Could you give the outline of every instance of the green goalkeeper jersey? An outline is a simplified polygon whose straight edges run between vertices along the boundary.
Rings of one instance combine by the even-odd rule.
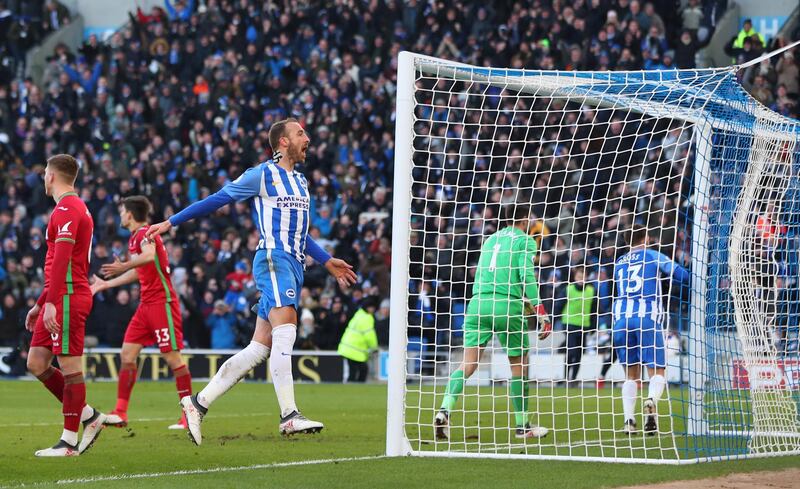
[[[538,285],[535,270],[535,262],[537,251],[537,245],[535,239],[514,226],[510,226],[500,230],[488,238],[482,247],[476,273],[473,291],[474,296],[486,295],[505,296],[512,298],[521,299],[526,296],[534,306],[540,303]]]

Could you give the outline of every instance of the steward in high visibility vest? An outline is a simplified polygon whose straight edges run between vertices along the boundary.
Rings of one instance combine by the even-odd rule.
[[[562,311],[562,321],[567,332],[566,371],[566,377],[568,381],[576,381],[580,367],[587,333],[594,329],[597,321],[597,295],[595,286],[586,282],[586,269],[582,266],[578,266],[573,271],[573,279],[566,289],[565,305]]]
[[[342,336],[337,350],[340,355],[348,360],[349,371],[348,382],[366,382],[368,371],[368,361],[371,352],[377,349],[378,344],[376,331],[374,314],[377,308],[377,299],[368,296],[363,302],[361,306],[349,322],[345,331]]]
[[[732,57],[732,63],[743,63],[751,60],[759,56],[763,51],[766,46],[764,36],[755,30],[750,19],[746,19],[741,30],[726,44],[724,49],[726,53]]]
[[[585,329],[591,329],[593,324],[593,310],[595,307],[595,301],[596,293],[594,285],[588,284],[579,284],[573,283],[568,286],[566,290],[566,304],[562,313],[562,323],[566,325],[575,326]]]
[[[743,28],[738,32],[736,39],[733,44],[734,48],[744,48],[744,40],[747,38],[751,38],[755,35],[760,42],[762,47],[766,47],[766,43],[763,35],[758,32],[752,27],[752,23],[751,19],[746,19],[743,24]]]

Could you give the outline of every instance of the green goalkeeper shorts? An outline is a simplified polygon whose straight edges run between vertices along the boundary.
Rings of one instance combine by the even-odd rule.
[[[487,345],[493,335],[497,335],[499,342],[509,356],[521,356],[529,350],[529,341],[526,323],[524,319],[524,304],[522,299],[510,298],[506,296],[483,295],[472,297],[467,307],[464,325],[464,347],[482,347]]]

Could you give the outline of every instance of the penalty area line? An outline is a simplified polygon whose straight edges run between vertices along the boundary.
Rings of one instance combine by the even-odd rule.
[[[370,456],[321,459],[286,462],[279,462],[267,464],[259,464],[244,466],[219,467],[206,469],[189,469],[163,472],[141,473],[112,475],[58,480],[54,482],[40,482],[5,487],[32,487],[55,484],[60,485],[85,484],[99,482],[109,482],[140,479],[144,479],[179,476],[185,476],[248,471],[299,466],[318,465],[345,462],[352,462],[383,459],[387,455],[374,455]]]

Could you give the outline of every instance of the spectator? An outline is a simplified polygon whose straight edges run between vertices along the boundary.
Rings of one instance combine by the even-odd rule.
[[[315,342],[315,319],[313,314],[308,308],[303,308],[300,317],[300,323],[298,327],[297,337],[295,343],[295,349],[308,350],[313,350],[317,349]]]
[[[787,95],[795,99],[800,95],[800,71],[794,55],[792,51],[786,51],[778,61],[775,67],[777,74],[777,85],[783,85],[786,89]]]
[[[23,330],[24,319],[26,312],[19,306],[19,302],[13,293],[7,293],[3,296],[2,305],[0,308],[0,345],[15,345],[19,336]]]
[[[682,27],[687,31],[695,38],[702,23],[704,18],[703,10],[700,4],[699,0],[689,0],[688,4],[681,10]]]
[[[734,37],[731,41],[725,48],[725,53],[733,57],[733,62],[737,64],[745,64],[761,55],[762,49],[758,41],[753,38],[749,37],[744,38],[743,42],[741,47],[737,47],[738,43],[738,37]]]
[[[764,75],[758,74],[755,78],[753,85],[749,91],[752,96],[763,105],[768,107],[772,105],[773,101],[773,95],[771,87],[768,84]]]
[[[652,28],[655,27],[659,33],[663,35],[666,31],[666,27],[664,22],[661,16],[655,10],[655,8],[652,2],[647,2],[644,6],[644,14],[648,17],[649,21],[649,26],[643,26],[642,29],[652,31]]]
[[[153,6],[149,15],[144,13],[141,8],[142,7],[137,6],[136,17],[136,21],[143,24],[154,23],[162,23],[166,15],[163,9],[157,6]]]
[[[650,17],[642,11],[640,0],[632,0],[629,5],[627,13],[623,17],[623,26],[630,27],[630,23],[634,22],[642,29],[646,31],[649,30],[650,24]]]
[[[199,309],[201,312],[205,320],[211,315],[214,310],[214,303],[216,302],[214,294],[210,291],[205,291],[202,297],[202,301],[199,305]]]
[[[174,6],[172,0],[165,0],[165,5],[170,21],[180,21],[185,22],[189,21],[194,10],[195,0],[175,0]]]
[[[136,308],[131,303],[131,295],[129,291],[125,289],[121,289],[116,292],[115,301],[110,304],[111,310],[109,316],[111,320],[106,322],[107,327],[105,333],[105,343],[111,347],[121,347],[124,339],[124,335],[128,325],[136,312]]]
[[[324,350],[336,350],[349,319],[348,312],[341,297],[336,296],[324,298],[320,308],[316,314],[318,321],[317,345]]]
[[[691,69],[696,67],[695,57],[699,46],[692,33],[688,30],[684,30],[681,34],[679,41],[675,49],[675,64],[678,69]]]
[[[655,25],[652,25],[649,30],[647,36],[642,41],[641,46],[642,54],[646,53],[650,56],[646,56],[645,59],[655,63],[659,62],[668,48],[667,43],[662,31]]]
[[[43,29],[45,33],[53,32],[58,30],[69,23],[70,19],[69,11],[62,3],[57,0],[47,0],[44,5],[43,16]]]
[[[314,227],[318,229],[321,235],[326,237],[330,236],[333,226],[333,220],[331,214],[331,209],[328,205],[323,205],[312,214],[311,223]]]
[[[31,335],[25,331],[21,334],[17,334],[17,341],[10,344],[15,347],[10,353],[4,356],[0,356],[0,374],[7,375],[14,377],[25,375],[27,371],[26,362],[27,353],[29,346]],[[24,324],[25,315],[35,303],[36,299],[33,297],[29,297],[24,306],[20,308],[19,313],[21,317],[15,321],[19,331],[23,331],[21,325]],[[10,305],[10,299],[4,298],[3,308],[13,309]],[[4,318],[10,318],[14,315],[5,316]],[[4,319],[0,318],[0,324]],[[5,319],[7,322],[11,319]]]
[[[388,298],[381,301],[379,309],[375,314],[375,328],[379,346],[383,348],[388,348],[389,344],[390,329],[390,302]]]
[[[774,103],[770,108],[775,111],[785,116],[791,116],[796,113],[797,100],[788,96],[788,90],[784,84],[779,84],[777,91],[777,96]]]
[[[222,300],[215,301],[213,311],[206,320],[206,325],[210,332],[211,348],[216,349],[233,349],[238,348],[236,328],[237,321],[235,316],[230,311],[227,304]]]
[[[247,287],[252,288],[254,285],[250,271],[248,262],[243,259],[236,263],[234,272],[227,274],[225,278],[228,288],[224,298],[225,303],[236,313],[244,313],[248,308],[248,303],[245,290]],[[228,241],[223,241],[223,243],[228,243]]]

